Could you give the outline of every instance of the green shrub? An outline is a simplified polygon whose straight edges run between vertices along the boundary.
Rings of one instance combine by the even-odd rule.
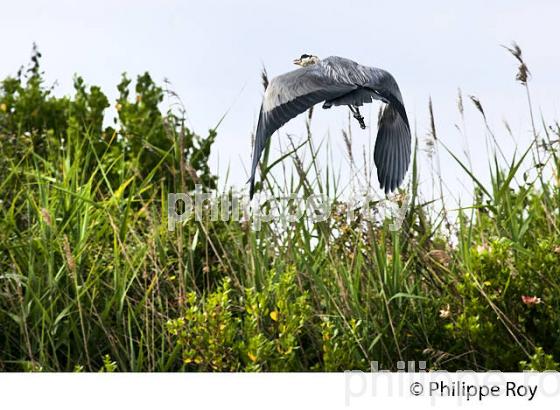
[[[226,279],[217,290],[199,298],[194,292],[187,294],[185,311],[182,316],[167,323],[170,333],[176,337],[177,343],[181,346],[183,362],[188,370],[217,371],[287,371],[304,368],[302,364],[302,340],[311,325],[310,318],[311,310],[306,292],[302,292],[294,283],[295,273],[293,268],[281,273],[271,272],[264,288],[260,291],[250,287],[237,292],[232,289],[230,280]]]

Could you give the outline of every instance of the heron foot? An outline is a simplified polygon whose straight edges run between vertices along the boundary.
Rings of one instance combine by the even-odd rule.
[[[358,122],[361,129],[366,129],[366,126],[364,121],[364,117],[360,115],[354,115],[354,117]]]
[[[351,106],[349,106],[354,118],[357,120],[361,129],[366,129],[366,124],[365,126],[364,118],[361,114],[358,107],[350,105]]]

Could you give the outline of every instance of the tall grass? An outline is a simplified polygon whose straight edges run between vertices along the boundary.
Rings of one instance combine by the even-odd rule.
[[[392,201],[408,203],[401,229],[391,230],[394,218],[382,214],[370,219],[356,209],[351,220],[344,182],[329,165],[330,146],[313,143],[310,112],[304,142],[289,142],[281,163],[265,152],[260,190],[276,198],[293,193],[303,196],[321,193],[334,202],[327,220],[316,222],[304,217],[293,222],[273,221],[256,230],[243,221],[212,221],[209,204],[198,221],[192,218],[178,225],[174,231],[167,231],[167,193],[189,191],[203,176],[196,153],[186,159],[182,154],[197,138],[179,123],[170,127],[165,116],[141,110],[149,92],[131,102],[126,92],[117,107],[136,116],[122,117],[126,130],[100,134],[98,128],[66,123],[63,141],[19,124],[17,131],[7,126],[18,112],[9,110],[5,88],[0,103],[7,105],[0,118],[6,129],[0,129],[3,175],[0,185],[4,202],[0,208],[0,370],[93,371],[169,371],[173,370],[282,371],[368,369],[372,360],[384,368],[395,369],[399,360],[427,360],[430,369],[494,369],[507,370],[555,368],[560,360],[560,241],[558,228],[559,190],[558,125],[533,130],[534,141],[506,162],[498,154],[490,158],[491,182],[485,185],[462,155],[451,152],[433,129],[436,198],[424,199],[419,184],[419,151],[417,142],[407,183]],[[436,161],[446,151],[473,182],[475,202],[456,210],[443,202],[445,179]],[[355,184],[369,188],[372,168],[356,173]],[[350,130],[344,132],[351,166],[356,170]],[[153,144],[161,117],[165,144]],[[196,143],[208,154],[214,133]],[[291,160],[296,173],[274,172]],[[434,113],[430,103],[429,116],[434,125]],[[52,145],[37,145],[37,139]],[[144,165],[149,153],[150,167]]]

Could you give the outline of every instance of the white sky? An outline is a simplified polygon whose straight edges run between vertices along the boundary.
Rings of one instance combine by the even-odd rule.
[[[32,43],[36,41],[43,55],[43,66],[49,82],[57,81],[57,93],[71,93],[73,73],[79,73],[88,83],[100,85],[112,99],[116,96],[116,86],[124,70],[132,77],[147,70],[160,83],[167,77],[186,105],[190,126],[203,135],[229,110],[219,129],[212,160],[213,169],[223,175],[230,165],[229,182],[241,187],[247,178],[246,169],[250,161],[250,135],[255,125],[262,96],[260,72],[263,63],[271,76],[294,69],[291,60],[305,52],[320,56],[339,55],[389,70],[399,82],[411,123],[421,138],[427,134],[429,127],[427,101],[432,96],[439,138],[459,153],[463,142],[454,125],[460,121],[456,105],[457,87],[480,98],[499,142],[512,153],[514,146],[503,125],[503,118],[509,122],[517,141],[526,147],[531,138],[524,89],[514,81],[516,62],[500,45],[518,41],[533,75],[530,85],[537,117],[541,111],[547,123],[560,118],[560,54],[558,50],[560,1],[492,1],[472,0],[462,3],[446,1],[266,1],[82,1],[1,1],[0,22],[0,78],[16,72],[19,66],[28,62]],[[317,143],[329,133],[335,151],[334,166],[348,171],[340,129],[346,127],[347,109],[340,107],[328,111],[316,110],[313,132]],[[484,174],[487,167],[483,125],[479,115],[465,98],[468,137],[477,170]],[[447,155],[442,155],[442,174],[453,195],[460,191],[458,178],[462,171]],[[369,132],[363,132],[353,125],[354,155],[361,159],[362,146],[368,144]],[[282,138],[288,133],[304,136],[304,115],[289,122],[281,131]],[[374,104],[362,111],[375,122],[378,106]],[[429,166],[422,163],[421,178],[429,181]]]

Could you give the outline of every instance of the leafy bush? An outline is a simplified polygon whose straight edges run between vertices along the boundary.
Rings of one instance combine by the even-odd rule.
[[[108,353],[117,362],[119,369],[165,368],[168,364],[154,359],[156,348],[167,342],[163,322],[159,323],[160,332],[151,333],[147,326],[154,321],[137,320],[138,312],[149,308],[154,313],[174,309],[178,292],[174,283],[161,284],[166,294],[160,299],[146,296],[153,291],[145,286],[150,275],[172,276],[177,270],[177,253],[172,242],[158,235],[167,235],[161,199],[169,191],[187,190],[196,183],[212,188],[216,181],[206,165],[216,133],[211,129],[208,138],[199,137],[183,126],[181,113],[161,113],[160,106],[165,93],[146,74],[138,77],[135,96],[130,94],[130,80],[123,79],[119,86],[120,96],[118,102],[124,108],[110,128],[106,110],[110,103],[99,87],[86,85],[81,77],[74,78],[75,94],[71,97],[58,97],[45,85],[40,66],[40,55],[35,48],[30,67],[0,83],[0,334],[0,368],[38,370],[71,370],[82,367],[89,371],[103,367]],[[160,257],[162,262],[155,265],[149,263]]]
[[[287,371],[306,368],[302,365],[303,355],[300,344],[301,339],[305,336],[306,328],[311,326],[310,319],[311,310],[306,292],[302,292],[294,283],[295,271],[291,269],[279,274],[271,272],[264,289],[258,290],[251,288],[244,289],[240,292],[234,292],[228,278],[220,288],[200,299],[192,292],[187,295],[185,313],[178,319],[171,320],[167,323],[170,332],[177,337],[177,342],[182,348],[183,362],[194,370],[210,371]]]

